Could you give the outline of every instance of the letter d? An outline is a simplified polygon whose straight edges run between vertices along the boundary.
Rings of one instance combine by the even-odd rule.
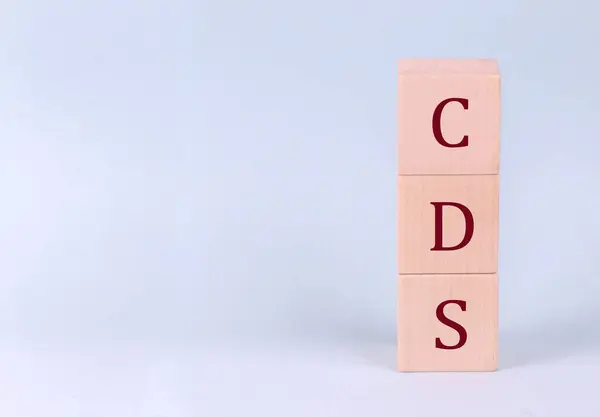
[[[473,215],[467,207],[459,203],[451,202],[431,202],[435,209],[435,243],[431,250],[432,251],[449,251],[458,250],[465,247],[469,243],[472,238],[474,230],[474,222]],[[465,219],[465,224],[466,224],[464,237],[460,243],[454,246],[448,247],[443,246],[443,206],[449,206],[457,208],[461,211]]]

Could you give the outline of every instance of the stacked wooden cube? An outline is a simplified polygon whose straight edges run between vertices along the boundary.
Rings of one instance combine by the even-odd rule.
[[[480,59],[416,59],[401,61],[399,67],[399,88],[398,265],[398,370],[403,371],[492,371],[498,368],[498,235],[500,124],[500,75],[496,60]]]

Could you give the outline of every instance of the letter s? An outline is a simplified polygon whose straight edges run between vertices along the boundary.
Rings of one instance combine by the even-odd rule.
[[[448,319],[444,314],[444,309],[446,305],[451,304],[456,304],[460,307],[461,311],[466,311],[466,301],[460,300],[446,300],[438,305],[436,312],[436,316],[439,321],[443,324],[455,330],[459,335],[459,340],[456,345],[448,346],[443,343],[440,338],[436,338],[435,345],[437,349],[453,350],[458,349],[465,345],[467,338],[467,333],[464,327],[457,323],[452,320]]]

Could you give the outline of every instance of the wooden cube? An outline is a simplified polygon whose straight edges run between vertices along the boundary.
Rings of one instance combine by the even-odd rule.
[[[400,61],[399,69],[398,206],[398,370],[403,371],[491,371],[497,369],[498,285],[498,239],[500,116],[500,76],[496,60],[476,59],[418,59]]]
[[[478,59],[419,59],[399,61],[399,105],[398,109],[399,129],[398,166],[400,175],[445,174],[496,174],[499,170],[500,121],[500,76],[496,60]]]
[[[398,268],[400,274],[442,273],[497,273],[498,263],[498,232],[499,176],[493,175],[459,176],[398,176]]]
[[[497,369],[498,358],[498,287],[496,274],[472,274],[466,275],[399,275],[398,322],[398,370],[404,372],[453,371],[493,371]]]

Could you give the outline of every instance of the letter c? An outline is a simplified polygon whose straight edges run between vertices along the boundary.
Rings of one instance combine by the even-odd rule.
[[[462,140],[459,143],[453,144],[448,143],[443,136],[441,129],[441,119],[442,113],[446,105],[452,102],[456,102],[462,105],[463,109],[468,110],[468,99],[462,98],[447,98],[438,104],[435,109],[433,114],[432,123],[432,127],[435,139],[441,145],[445,147],[451,148],[455,148],[464,147],[468,146],[468,135],[463,136]]]

